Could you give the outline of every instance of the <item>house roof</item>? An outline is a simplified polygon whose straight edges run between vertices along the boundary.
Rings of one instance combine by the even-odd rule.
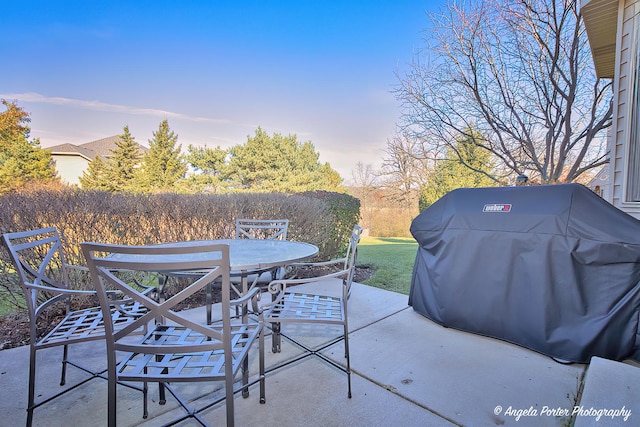
[[[116,135],[78,145],[67,143],[54,146],[48,148],[53,155],[79,155],[91,161],[97,156],[99,156],[105,159],[112,156],[112,150],[116,149],[116,144],[119,140],[120,136]],[[142,153],[146,153],[148,148],[138,144],[139,148]]]
[[[69,143],[65,143],[47,148],[51,151],[52,155],[78,155],[85,158],[91,162],[95,157],[100,155],[93,150],[80,146],[74,145]]]
[[[119,140],[120,136],[116,135],[89,142],[81,145],[78,147],[91,150],[101,157],[104,158],[111,157],[112,153],[111,150],[116,149],[116,144]]]
[[[591,49],[597,76],[603,78],[614,78],[616,43],[616,38],[619,2],[610,0],[582,0],[581,7],[581,12],[584,20]]]

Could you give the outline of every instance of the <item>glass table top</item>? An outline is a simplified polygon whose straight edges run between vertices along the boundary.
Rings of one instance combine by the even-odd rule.
[[[240,271],[261,270],[284,265],[314,257],[318,252],[318,248],[310,243],[276,240],[242,239],[221,239],[219,240],[185,241],[160,244],[156,246],[174,246],[187,245],[193,243],[220,244],[229,245],[230,270]],[[195,254],[167,255],[127,255],[128,259],[137,258],[141,261],[157,262],[162,261],[170,261],[176,257],[189,257],[188,259],[195,260],[202,256],[206,259],[215,259],[205,254]]]

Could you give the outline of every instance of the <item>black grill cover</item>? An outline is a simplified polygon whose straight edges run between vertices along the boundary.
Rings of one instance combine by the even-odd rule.
[[[566,185],[461,189],[448,193],[413,220],[410,231],[419,244],[408,302],[415,311],[442,325],[505,340],[565,361],[588,362],[592,355],[617,360],[631,357],[637,359],[637,335],[640,298],[640,221],[619,210],[579,184]]]

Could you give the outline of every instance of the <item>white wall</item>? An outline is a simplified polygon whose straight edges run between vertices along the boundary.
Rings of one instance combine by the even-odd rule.
[[[82,175],[84,171],[88,168],[89,162],[87,159],[78,155],[61,155],[57,154],[52,156],[52,157],[56,163],[56,168],[58,175],[64,183],[71,185],[76,185],[80,186],[79,179]]]
[[[630,135],[629,128],[633,102],[633,86],[638,83],[633,81],[634,68],[637,63],[636,55],[638,39],[640,35],[640,30],[637,17],[640,12],[640,2],[636,0],[625,0],[623,10],[618,19],[618,33],[616,37],[616,62],[615,66],[613,123],[610,135],[609,144],[611,155],[611,179],[612,186],[609,196],[613,205],[640,219],[640,203],[633,203],[625,201],[627,173],[627,164]]]

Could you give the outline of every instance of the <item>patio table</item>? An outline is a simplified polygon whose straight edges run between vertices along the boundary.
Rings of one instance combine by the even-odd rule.
[[[247,278],[251,274],[267,271],[275,267],[283,266],[313,257],[318,254],[318,247],[309,243],[280,240],[238,239],[218,239],[216,240],[203,240],[202,243],[225,244],[229,246],[230,267],[232,276],[240,276],[242,280],[242,289],[234,289],[240,295],[245,295],[250,289]],[[165,271],[158,273],[168,276],[196,275],[200,273],[193,271]],[[189,244],[191,242],[172,242],[159,244],[158,246],[177,246]],[[140,262],[147,262],[152,260],[147,255],[128,255],[128,257],[138,257]],[[153,261],[170,261],[172,256],[153,256]],[[162,296],[164,284],[160,282],[158,291]],[[198,256],[198,254],[185,255],[180,256]]]

